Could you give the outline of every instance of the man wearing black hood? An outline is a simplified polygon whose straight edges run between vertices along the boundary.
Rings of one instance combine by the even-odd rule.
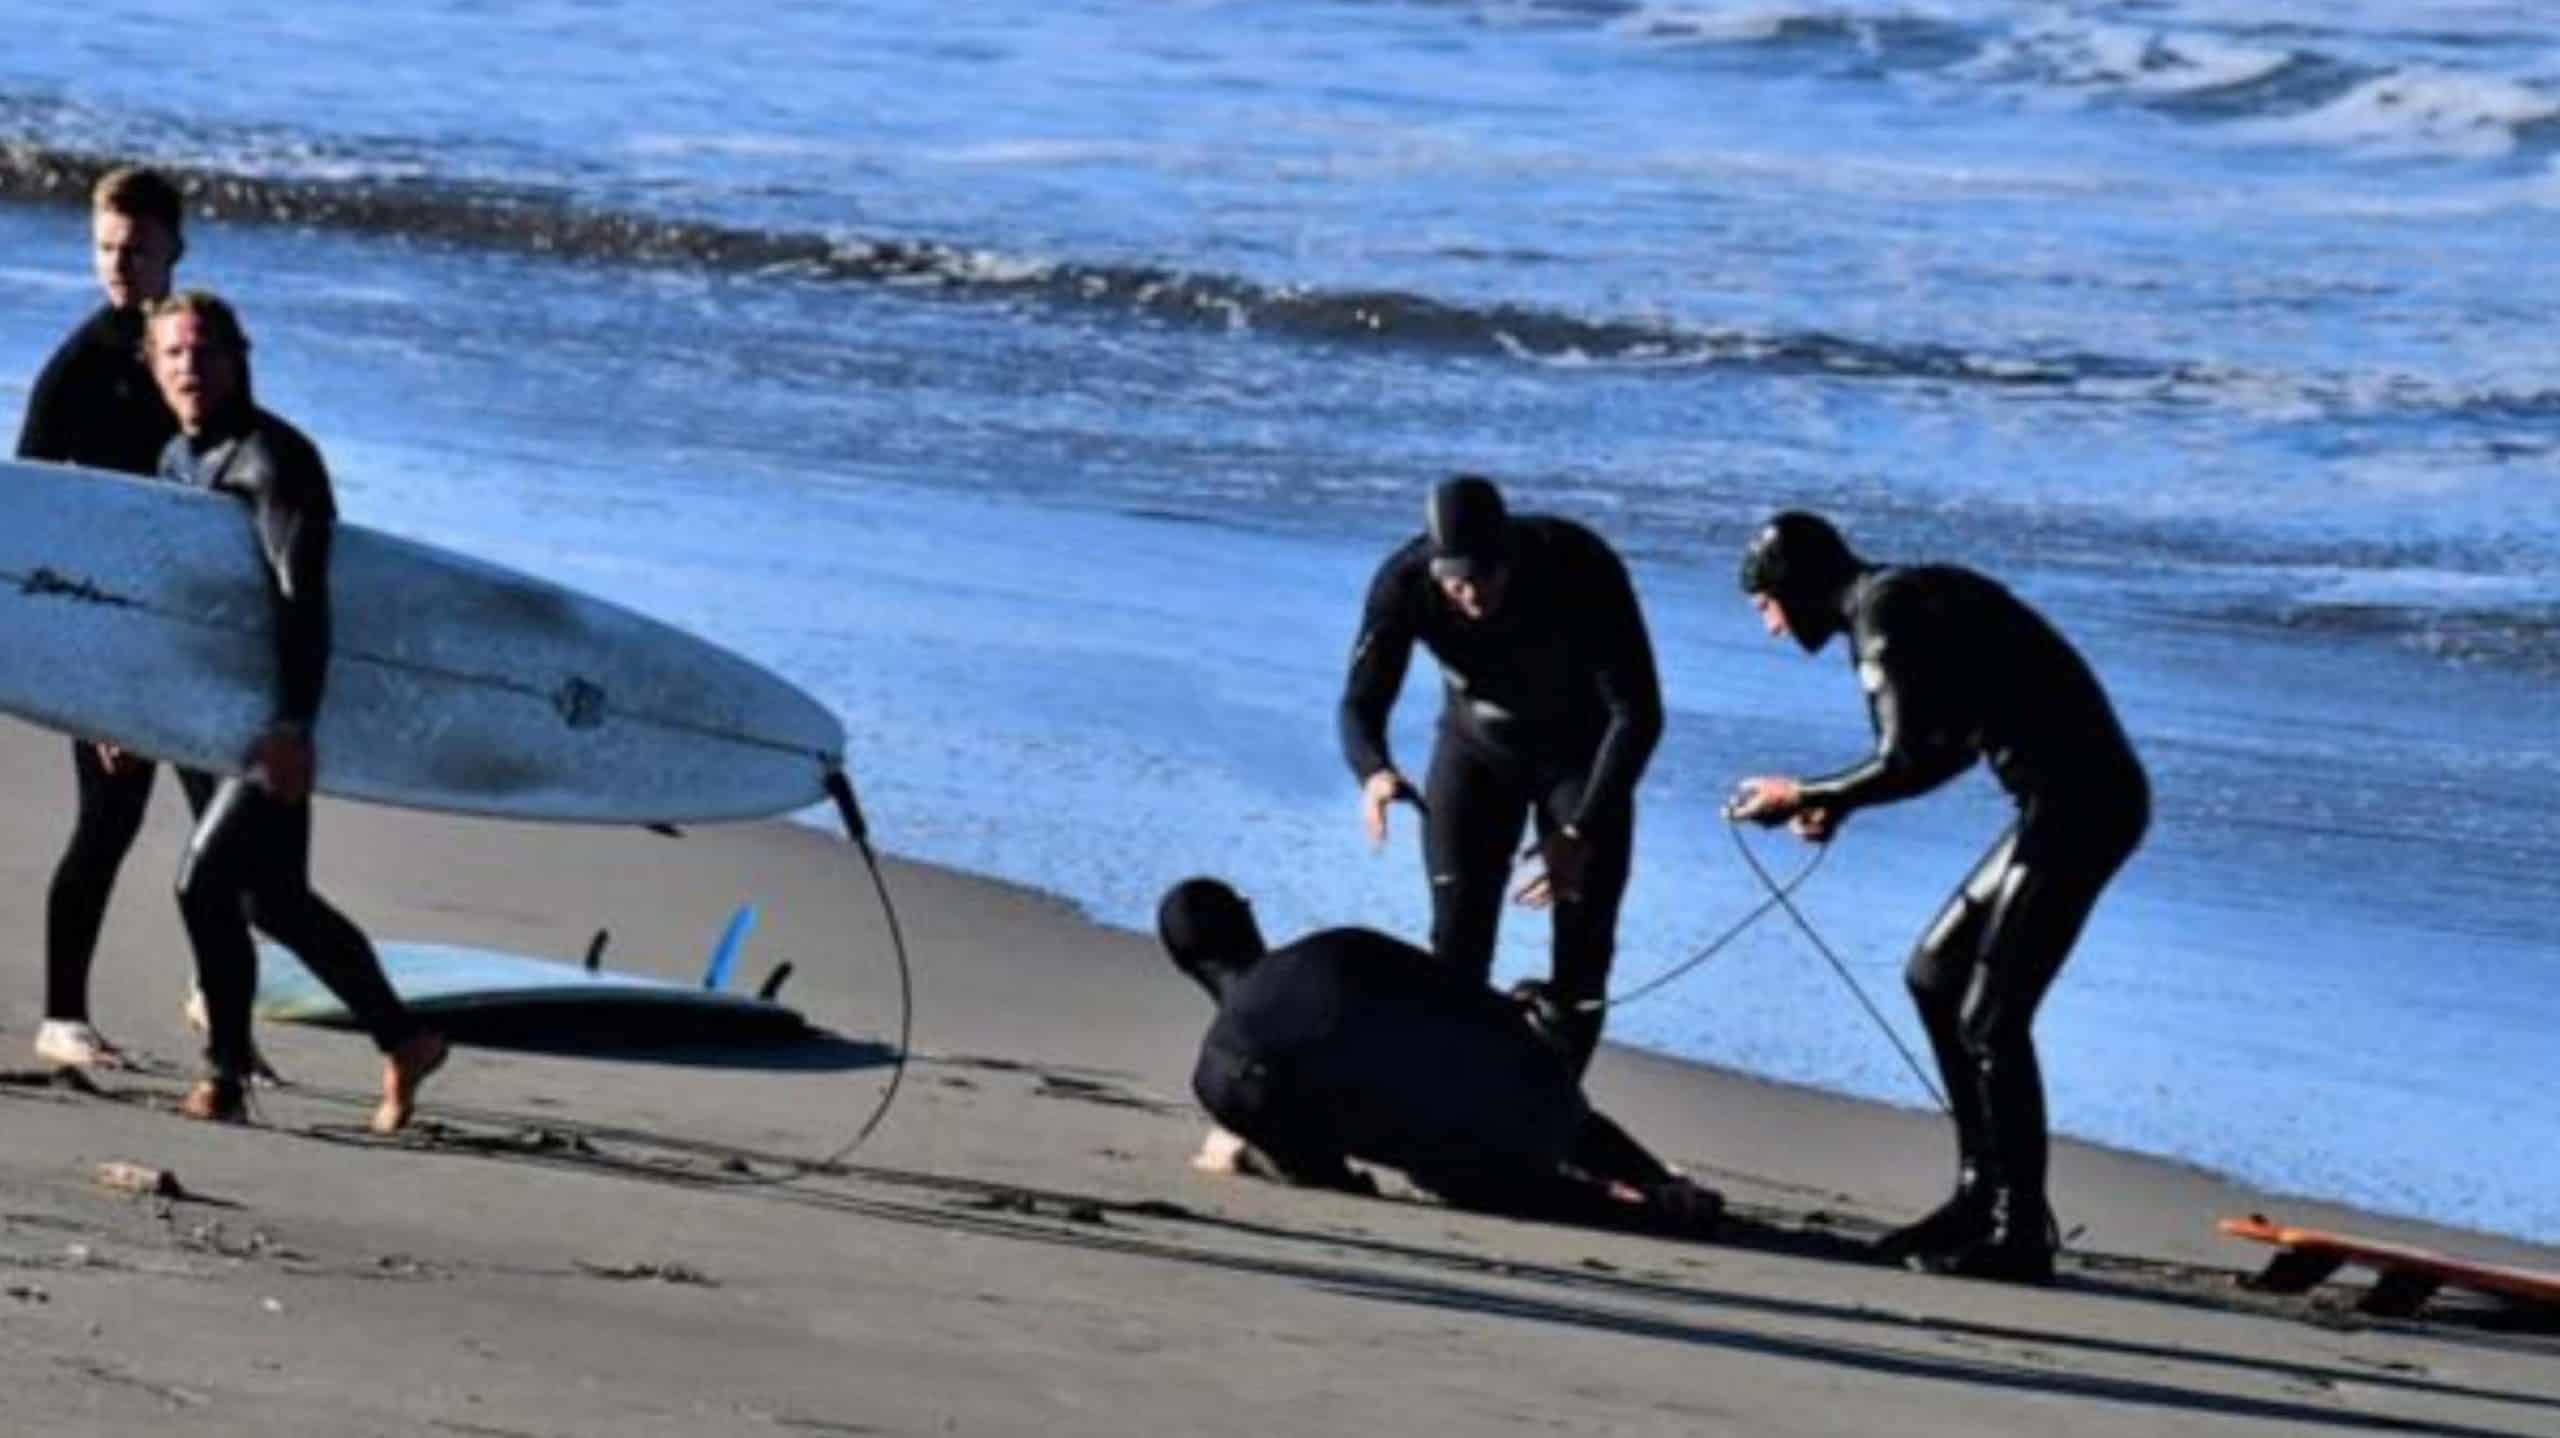
[[[1445,700],[1424,791],[1425,860],[1433,906],[1432,949],[1441,962],[1481,982],[1489,975],[1506,878],[1525,821],[1533,817],[1544,869],[1518,890],[1521,903],[1553,909],[1552,987],[1574,1073],[1586,1067],[1597,1043],[1619,907],[1630,872],[1635,789],[1663,729],[1662,706],[1652,650],[1632,583],[1618,556],[1590,529],[1558,517],[1509,515],[1499,490],[1485,478],[1461,475],[1435,487],[1426,509],[1426,529],[1387,558],[1371,585],[1337,718],[1343,753],[1362,786],[1364,822],[1372,843],[1384,842],[1388,805],[1415,792],[1389,754],[1385,726],[1418,639],[1441,664]]]
[[[1387,1165],[1457,1206],[1536,1217],[1640,1227],[1695,1237],[1711,1234],[1723,1210],[1719,1196],[1676,1175],[1585,1100],[1559,1052],[1509,1000],[1415,948],[1370,930],[1327,929],[1269,951],[1246,902],[1221,881],[1197,877],[1173,886],[1159,903],[1158,934],[1171,959],[1218,1002],[1218,1014],[1203,1042],[1193,1084],[1202,1106],[1286,1182],[1373,1193],[1347,1159]]]
[[[1741,783],[1729,813],[1824,842],[1855,809],[1921,795],[1983,757],[2019,813],[1922,935],[1906,977],[1936,1055],[1956,1126],[1960,1163],[1955,1193],[1938,1211],[1879,1240],[1879,1256],[1977,1276],[2036,1282],[2051,1279],[2055,1242],[2046,1189],[2049,1144],[2041,1076],[2029,1029],[2037,1009],[2105,886],[2138,844],[2149,821],[2149,783],[2099,682],[2076,651],[2045,620],[1988,577],[1954,566],[1881,566],[1862,561],[1825,519],[1793,511],[1772,519],[1747,547],[1739,577],[1771,636],[1791,635],[1811,654],[1845,629],[1877,739],[1870,758],[1823,779],[1762,776]]]
[[[34,381],[16,450],[21,459],[62,462],[148,477],[177,426],[141,355],[145,308],[167,295],[184,248],[182,197],[166,178],[147,169],[119,168],[102,175],[93,189],[89,231],[94,271],[105,302],[64,339]],[[143,821],[156,770],[151,761],[96,741],[76,739],[71,744],[78,807],[73,831],[48,889],[45,1017],[34,1038],[37,1055],[50,1063],[72,1067],[117,1066],[122,1055],[91,1025],[87,1002],[89,972],[115,876]]]

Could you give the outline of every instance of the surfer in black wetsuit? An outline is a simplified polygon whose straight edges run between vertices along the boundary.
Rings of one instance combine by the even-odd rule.
[[[249,1029],[258,960],[248,932],[251,923],[291,949],[346,1005],[386,1057],[382,1095],[372,1127],[387,1133],[408,1122],[419,1083],[447,1057],[444,1038],[421,1027],[393,992],[365,935],[309,888],[310,794],[315,764],[310,732],[323,693],[330,639],[329,556],[336,514],[329,479],[317,450],[298,430],[254,405],[246,339],[231,308],[215,296],[189,291],[152,307],[146,335],[152,372],[182,431],[168,443],[159,472],[170,481],[239,496],[269,569],[280,680],[273,720],[245,757],[246,777],[219,783],[208,774],[181,769],[179,778],[200,818],[178,881],[180,906],[193,948],[207,1017],[209,1075],[192,1089],[181,1106],[192,1117],[233,1120],[243,1115],[243,1083],[256,1064]]]
[[[1373,843],[1384,841],[1389,804],[1415,792],[1389,756],[1385,726],[1417,640],[1429,648],[1443,670],[1445,702],[1423,795],[1426,870],[1433,902],[1432,945],[1438,959],[1480,982],[1489,975],[1505,880],[1525,819],[1533,816],[1544,868],[1519,888],[1522,903],[1553,909],[1552,987],[1574,1073],[1586,1066],[1601,1033],[1598,1007],[1614,952],[1615,927],[1631,861],[1635,787],[1661,734],[1662,710],[1653,654],[1632,583],[1620,559],[1594,532],[1561,517],[1509,516],[1499,491],[1483,477],[1459,476],[1435,487],[1426,510],[1426,531],[1392,553],[1373,579],[1338,714],[1342,750],[1362,786],[1365,825]]]
[[[1285,1181],[1365,1193],[1376,1190],[1347,1160],[1389,1165],[1454,1205],[1526,1216],[1639,1226],[1701,1237],[1711,1233],[1723,1209],[1719,1197],[1677,1175],[1586,1102],[1558,1049],[1509,1000],[1410,945],[1365,929],[1329,928],[1269,952],[1247,905],[1227,884],[1199,877],[1174,886],[1159,905],[1159,936],[1171,958],[1219,1003],[1195,1069],[1195,1094],[1217,1122],[1249,1144],[1247,1166]]]
[[[183,245],[181,196],[165,178],[148,170],[120,168],[103,175],[93,189],[90,230],[94,268],[105,302],[62,341],[33,384],[18,443],[17,456],[150,476],[176,425],[141,355],[144,310],[167,294]],[[116,1066],[122,1055],[95,1030],[88,1013],[88,977],[111,888],[144,817],[155,774],[152,762],[93,740],[75,739],[71,744],[78,808],[72,835],[52,877],[47,906],[45,1015],[33,1042],[40,1059],[69,1067]]]
[[[1872,757],[1824,779],[1762,776],[1741,783],[1729,812],[1822,843],[1856,809],[1919,795],[1984,757],[2019,813],[1925,931],[1906,977],[1936,1055],[1957,1131],[1959,1166],[1956,1192],[1939,1210],[1879,1240],[1879,1255],[1951,1272],[2026,1281],[2051,1279],[2055,1244],[2046,1194],[2048,1144],[2043,1089],[2030,1029],[2036,1010],[2105,886],[2135,848],[2149,823],[2149,784],[2101,685],[2078,653],[2041,617],[1991,579],[1957,566],[1882,566],[1861,561],[1825,519],[1795,511],[1776,516],[1746,549],[1740,579],[1772,636],[1792,635],[1809,654],[1846,630],[1877,738]]]

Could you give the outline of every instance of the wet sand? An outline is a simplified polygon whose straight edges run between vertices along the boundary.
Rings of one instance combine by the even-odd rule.
[[[2560,1253],[2254,1193],[2178,1165],[2066,1144],[2057,1155],[2057,1203],[2077,1235],[2058,1287],[2033,1291],[1883,1270],[1844,1258],[1845,1242],[1937,1198],[1948,1166],[1942,1120],[1613,1049],[1594,1069],[1594,1097],[1654,1147],[1729,1193],[1744,1221],[1732,1243],[1686,1243],[1465,1215],[1405,1195],[1367,1201],[1201,1175],[1187,1165],[1202,1130],[1184,1081],[1207,1004],[1137,936],[1092,925],[1051,897],[894,861],[889,875],[916,954],[916,1051],[897,1108],[849,1165],[809,1175],[791,1165],[847,1138],[884,1083],[897,997],[877,906],[844,844],[785,824],[704,830],[685,837],[458,821],[323,802],[318,884],[379,938],[436,939],[573,959],[607,925],[611,964],[686,979],[737,902],[763,905],[741,978],[795,964],[786,990],[832,1037],[787,1053],[684,1053],[610,1059],[465,1048],[429,1088],[417,1129],[393,1142],[362,1135],[378,1064],[360,1037],[268,1024],[261,1038],[291,1086],[257,1094],[255,1127],[201,1126],[170,1111],[194,1060],[180,1017],[186,952],[167,893],[184,816],[166,779],[110,917],[92,995],[100,1025],[150,1062],[86,1095],[33,1068],[44,888],[71,812],[62,739],[0,724],[0,788],[9,818],[0,923],[19,936],[20,976],[0,1002],[0,1432],[477,1435],[1484,1432],[2049,1435],[2383,1431],[2527,1435],[2560,1432],[2560,1337],[2494,1320],[2466,1300],[2423,1320],[2370,1320],[2352,1309],[2361,1276],[2306,1299],[2251,1295],[2232,1281],[2266,1252],[2214,1235],[2213,1218],[2256,1210],[2560,1270]],[[130,1197],[94,1179],[114,1159],[171,1170],[187,1197]]]

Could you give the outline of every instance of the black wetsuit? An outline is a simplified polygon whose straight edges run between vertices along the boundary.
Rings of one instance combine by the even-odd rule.
[[[145,476],[151,475],[176,426],[141,355],[141,313],[103,306],[67,336],[40,372],[30,395],[17,448],[19,458],[75,464]],[[87,980],[112,885],[144,818],[155,769],[135,756],[111,774],[90,742],[76,739],[71,745],[78,807],[72,836],[56,868],[48,894],[45,1017],[79,1022],[87,1020]]]
[[[253,1062],[249,1020],[258,966],[249,924],[286,945],[337,995],[385,1053],[418,1031],[418,1025],[392,991],[363,932],[308,887],[311,806],[277,801],[253,785],[243,790],[236,810],[194,857],[179,896],[209,1019],[208,1061],[217,1073],[245,1077]],[[279,668],[276,724],[308,731],[323,695],[330,631],[329,554],[336,513],[329,479],[318,452],[298,430],[264,411],[246,407],[199,438],[173,438],[163,455],[162,478],[244,498],[270,573]],[[178,772],[192,807],[202,816],[218,787],[214,776],[183,769]]]
[[[1454,1204],[1544,1216],[1598,1216],[1607,1202],[1597,1185],[1613,1181],[1648,1190],[1671,1178],[1668,1170],[1586,1102],[1560,1055],[1536,1035],[1513,1003],[1413,947],[1371,930],[1322,930],[1262,956],[1224,988],[1195,1071],[1194,1090],[1205,1110],[1298,1182],[1355,1187],[1345,1158],[1388,1165]]]
[[[1959,567],[1866,568],[1841,593],[1842,615],[1878,741],[1872,758],[1802,787],[1803,804],[1841,813],[1922,793],[1983,757],[2019,812],[1925,932],[1908,966],[1907,979],[1936,1054],[1966,1163],[2042,1211],[2048,1156],[2043,1090],[2029,1029],[2037,1009],[2103,889],[2139,842],[2149,822],[2148,782],[2100,684],[2080,656],[2048,623],[1996,582]]]
[[[1602,997],[1614,953],[1615,927],[1631,861],[1635,787],[1662,732],[1662,706],[1652,650],[1631,581],[1619,559],[1594,532],[1562,518],[1523,517],[1512,522],[1512,552],[1501,606],[1481,621],[1469,621],[1452,606],[1430,574],[1429,541],[1419,537],[1391,555],[1373,580],[1339,713],[1341,743],[1353,774],[1363,779],[1391,766],[1385,725],[1418,639],[1441,664],[1446,698],[1425,788],[1425,863],[1433,901],[1432,946],[1439,959],[1479,981],[1488,977],[1507,878],[1524,820],[1533,815],[1541,838],[1566,825],[1582,836],[1591,854],[1578,900],[1554,907],[1552,979],[1556,999],[1568,1003]],[[1568,1039],[1583,1064],[1598,1041],[1600,1013],[1580,1010]]]

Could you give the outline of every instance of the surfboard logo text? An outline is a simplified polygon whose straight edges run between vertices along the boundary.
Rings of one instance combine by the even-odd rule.
[[[583,678],[572,676],[551,697],[554,706],[571,729],[591,728],[601,722],[605,708],[605,693],[601,687]]]

